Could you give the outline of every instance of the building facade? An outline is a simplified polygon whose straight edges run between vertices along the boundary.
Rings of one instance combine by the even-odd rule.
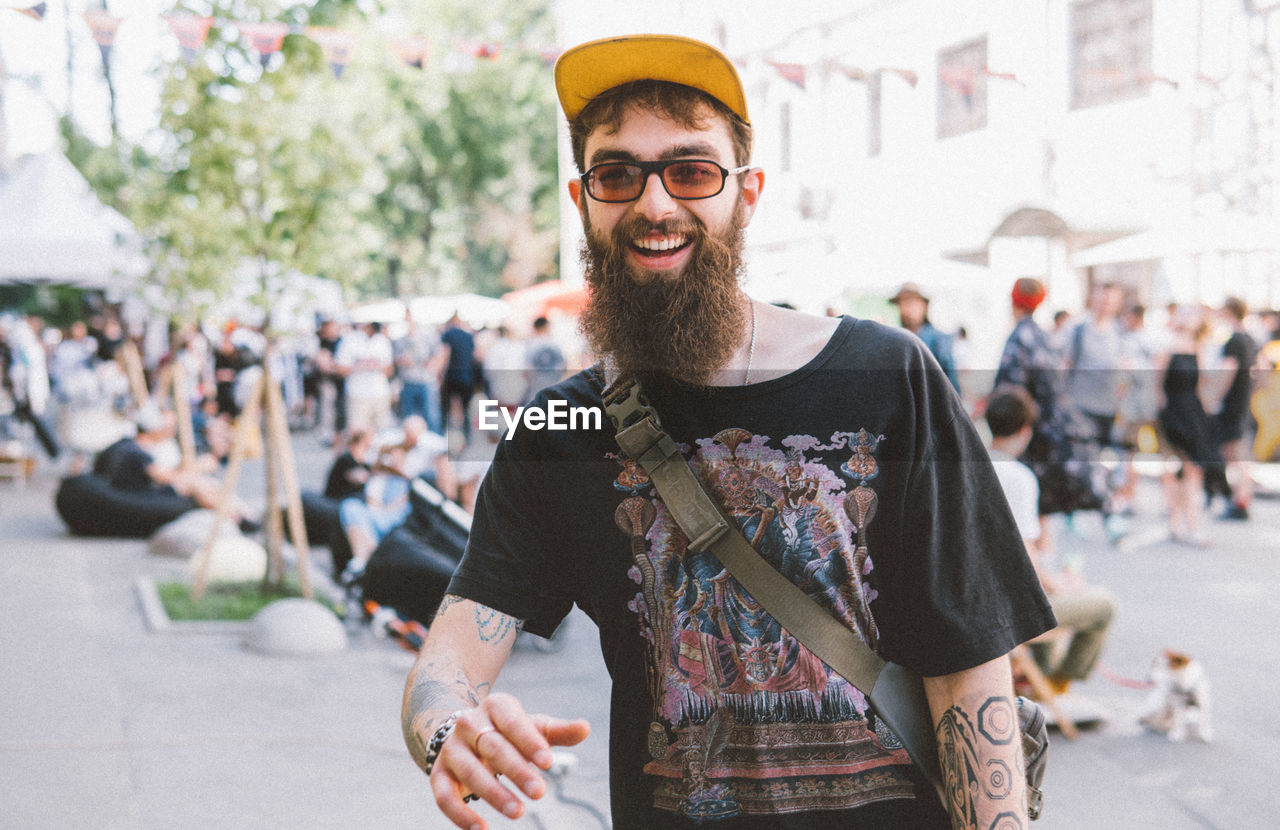
[[[1258,0],[855,0],[846,3],[654,2],[646,13],[603,18],[575,0],[560,3],[564,43],[628,31],[671,31],[716,42],[737,63],[746,85],[757,138],[755,162],[766,169],[766,197],[750,232],[753,294],[812,308],[847,308],[859,295],[885,293],[908,278],[933,291],[941,324],[965,325],[983,341],[983,322],[1004,335],[1008,286],[1020,275],[1041,276],[1051,288],[1045,309],[1079,310],[1089,285],[1105,280],[1122,282],[1133,300],[1158,308],[1169,302],[1219,302],[1227,293],[1242,296],[1254,306],[1280,306],[1280,210],[1274,186],[1278,178],[1276,57],[1280,52],[1280,1]]]

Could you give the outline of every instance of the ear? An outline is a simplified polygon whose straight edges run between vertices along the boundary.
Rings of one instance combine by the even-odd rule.
[[[577,178],[570,178],[567,183],[569,195],[577,207],[581,218],[585,221],[583,200],[585,196],[581,179]]]
[[[750,222],[756,208],[764,187],[764,171],[760,168],[753,168],[742,174],[741,191],[741,196],[744,207],[741,218],[741,226],[745,228]]]

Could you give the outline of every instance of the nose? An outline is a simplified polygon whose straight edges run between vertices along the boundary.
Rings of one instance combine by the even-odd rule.
[[[644,190],[635,205],[636,212],[653,222],[663,219],[676,212],[678,206],[676,202],[668,193],[661,179],[661,175],[656,171],[649,174]]]

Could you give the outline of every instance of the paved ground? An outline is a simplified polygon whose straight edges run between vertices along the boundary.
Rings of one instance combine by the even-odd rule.
[[[5,828],[60,828],[442,828],[448,826],[430,808],[423,778],[403,750],[398,725],[400,690],[412,656],[386,641],[358,634],[345,654],[311,659],[264,657],[245,650],[236,634],[155,634],[146,629],[134,590],[136,577],[166,578],[182,567],[147,555],[144,543],[69,538],[51,506],[57,471],[45,465],[26,489],[0,482],[0,606],[6,618],[0,642],[0,784]],[[1259,500],[1251,523],[1214,523],[1215,548],[1201,552],[1163,542],[1157,488],[1146,483],[1131,543],[1119,550],[1106,546],[1096,525],[1084,519],[1077,534],[1063,533],[1062,548],[1084,560],[1088,577],[1111,587],[1122,605],[1104,661],[1113,678],[1141,679],[1157,650],[1176,645],[1202,658],[1214,683],[1215,744],[1172,744],[1135,726],[1143,692],[1098,675],[1077,691],[1111,711],[1107,724],[1053,747],[1044,830],[1087,828],[1243,828],[1280,826],[1280,803],[1271,790],[1273,771],[1280,768],[1280,726],[1271,713],[1275,655],[1270,601],[1280,590],[1280,500]],[[500,684],[523,695],[530,709],[590,718],[597,730],[575,753],[578,765],[559,782],[566,800],[549,797],[514,827],[593,830],[603,825],[573,800],[606,805],[607,685],[590,621],[575,615],[559,654],[519,647]],[[304,486],[317,483],[326,453],[305,435],[297,440]]]

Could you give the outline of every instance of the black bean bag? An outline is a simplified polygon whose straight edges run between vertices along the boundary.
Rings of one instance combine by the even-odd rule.
[[[412,509],[404,524],[390,532],[379,544],[369,558],[360,581],[363,596],[398,611],[404,617],[426,623],[432,619],[464,550],[469,532],[470,517],[457,505],[447,501],[435,488],[420,479],[414,481],[410,496]]]
[[[55,496],[55,509],[73,534],[85,536],[147,538],[159,528],[196,507],[196,502],[166,489],[131,491],[112,487],[105,478],[91,473],[62,479]]]
[[[352,558],[352,553],[349,540],[341,525],[339,514],[340,500],[329,498],[314,492],[302,492],[301,499],[304,526],[309,545],[329,547],[331,555],[333,576],[335,580],[339,579],[343,571]],[[282,514],[286,535],[290,535],[287,513],[282,508]]]

